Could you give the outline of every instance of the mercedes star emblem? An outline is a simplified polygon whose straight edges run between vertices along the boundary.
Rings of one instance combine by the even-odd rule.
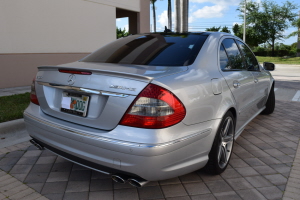
[[[76,77],[73,73],[72,75],[70,75],[67,81],[68,83],[68,85],[73,85],[75,83]]]

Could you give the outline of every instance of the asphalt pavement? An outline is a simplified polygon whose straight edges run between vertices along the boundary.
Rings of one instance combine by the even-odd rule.
[[[275,92],[276,98],[277,100],[288,101],[293,101],[300,102],[300,65],[276,65],[275,71],[272,71],[271,73],[275,80]]]

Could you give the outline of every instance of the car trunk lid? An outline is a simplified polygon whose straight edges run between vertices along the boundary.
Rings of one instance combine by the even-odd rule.
[[[117,64],[99,63],[76,62],[57,66],[42,66],[38,68],[39,70],[36,77],[36,92],[42,111],[48,115],[78,124],[95,128],[106,130],[110,130],[117,126],[122,117],[137,95],[154,79],[188,70],[187,67],[172,67]],[[80,72],[86,72],[81,75]]]

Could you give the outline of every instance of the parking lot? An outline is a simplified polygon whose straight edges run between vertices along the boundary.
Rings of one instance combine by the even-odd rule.
[[[139,199],[170,199],[174,200],[203,199],[252,199],[256,200],[263,199],[300,199],[300,150],[298,146],[300,135],[300,103],[296,97],[297,93],[300,88],[300,79],[283,73],[275,75],[278,79],[276,94],[277,98],[275,112],[268,116],[260,115],[251,122],[236,141],[228,169],[223,174],[216,176],[206,174],[202,169],[189,174],[171,179],[157,182],[151,182],[141,188],[135,188],[127,184],[114,183],[108,175],[104,175],[95,171],[85,168],[59,157],[47,150],[40,151],[28,142],[21,143],[1,149],[0,150],[0,199],[52,199],[56,200],[63,199],[81,200],[88,199],[101,199],[105,200],[114,199],[130,200]],[[289,94],[283,93],[290,90]]]

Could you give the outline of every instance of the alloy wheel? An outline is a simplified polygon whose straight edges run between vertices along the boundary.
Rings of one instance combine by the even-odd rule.
[[[222,168],[226,167],[228,162],[229,162],[230,156],[232,152],[234,136],[234,125],[233,120],[229,115],[224,121],[223,125],[222,126],[220,137],[221,137],[220,140],[218,156],[218,163],[220,168]]]

